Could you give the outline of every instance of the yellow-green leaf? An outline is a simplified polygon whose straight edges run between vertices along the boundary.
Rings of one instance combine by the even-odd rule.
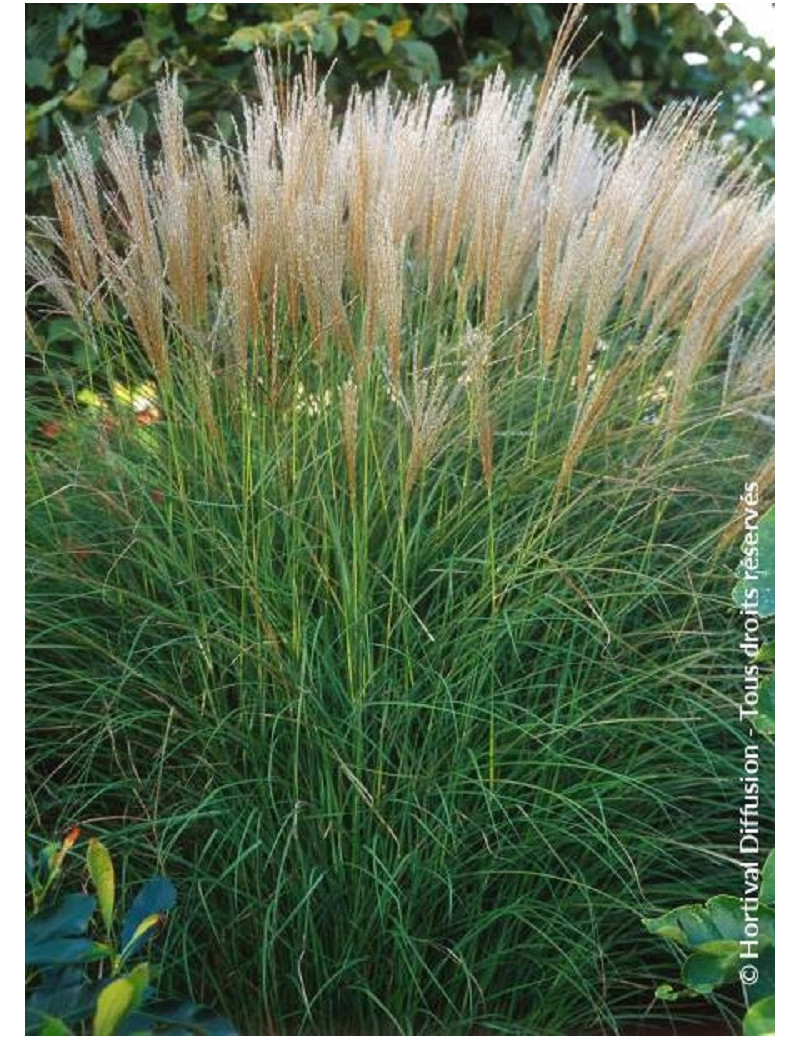
[[[133,984],[126,978],[119,978],[108,984],[100,993],[94,1018],[93,1035],[104,1036],[114,1035],[124,1019],[133,1007],[135,996],[135,990]]]
[[[93,409],[105,409],[105,403],[99,394],[87,388],[85,388],[77,392],[76,398],[77,402]]]
[[[775,997],[771,996],[760,999],[750,1007],[743,1021],[743,1036],[760,1036],[775,1035]]]
[[[403,39],[410,33],[413,25],[412,20],[406,18],[395,22],[391,27],[391,33],[394,39]]]
[[[126,947],[132,946],[148,932],[158,926],[161,920],[161,914],[156,913],[148,916],[141,921],[133,933],[129,942]]]
[[[149,984],[150,979],[149,964],[144,961],[134,967],[127,977],[134,989],[134,1001],[137,1006],[141,1001]]]
[[[60,1019],[48,1016],[45,1020],[42,1026],[40,1035],[74,1035],[67,1025]]]
[[[113,863],[107,849],[98,839],[92,838],[89,842],[87,854],[87,861],[90,877],[97,893],[99,907],[107,935],[110,931],[113,923],[115,896],[115,877]]]
[[[133,97],[141,91],[141,85],[138,79],[129,73],[125,73],[114,82],[109,89],[108,94],[110,100],[119,103],[125,102]]]
[[[267,43],[267,36],[263,28],[257,25],[252,26],[244,26],[234,31],[228,39],[225,50],[237,50],[247,52],[251,51],[256,47]]]

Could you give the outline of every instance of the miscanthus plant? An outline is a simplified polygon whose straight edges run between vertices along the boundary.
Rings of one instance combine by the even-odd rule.
[[[123,856],[175,878],[184,909],[167,942],[175,989],[221,1009],[247,1033],[613,1032],[648,1027],[691,1031],[705,1013],[736,1023],[736,1009],[651,1005],[652,983],[673,971],[641,930],[639,918],[735,885],[733,790],[738,780],[737,632],[729,606],[731,558],[721,541],[745,479],[768,480],[773,366],[769,318],[750,298],[772,246],[772,199],[746,169],[729,170],[707,135],[713,113],[697,106],[667,109],[622,147],[601,138],[568,93],[571,19],[538,90],[492,78],[463,114],[449,88],[405,98],[356,91],[336,119],[312,68],[287,83],[259,58],[260,101],[246,104],[238,147],[189,139],[175,82],[160,87],[161,151],[150,157],[127,125],[104,126],[99,159],[68,134],[65,158],[51,170],[57,218],[33,221],[28,269],[38,314],[48,306],[72,319],[95,359],[84,380],[30,396],[37,428],[28,449],[29,813],[36,828],[108,822]]]

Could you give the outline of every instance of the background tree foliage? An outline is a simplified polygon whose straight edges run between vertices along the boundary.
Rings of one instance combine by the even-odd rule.
[[[474,87],[501,65],[513,79],[540,72],[567,4],[240,4],[200,3],[192,4],[26,4],[26,187],[29,211],[47,208],[47,156],[60,150],[59,120],[64,120],[93,140],[95,116],[119,113],[143,134],[154,132],[155,82],[169,70],[179,72],[190,126],[202,133],[218,128],[227,139],[233,137],[238,93],[253,91],[251,52],[258,46],[279,49],[291,65],[309,48],[330,75],[331,98],[341,101],[352,83],[379,82],[388,72],[401,90],[450,79],[463,88]],[[588,96],[599,122],[613,133],[623,135],[672,98],[721,96],[718,126],[741,151],[753,149],[769,174],[773,169],[774,51],[754,39],[722,3],[706,14],[693,4],[589,4],[579,46],[589,47],[574,81]],[[707,56],[705,64],[687,64],[686,52]]]

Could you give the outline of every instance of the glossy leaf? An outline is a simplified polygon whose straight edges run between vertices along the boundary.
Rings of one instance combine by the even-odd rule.
[[[744,935],[744,916],[740,900],[733,896],[722,895],[713,897],[704,904],[692,904],[679,907],[657,918],[644,918],[643,923],[650,933],[675,942],[689,950],[697,950],[705,944],[723,940],[739,941]],[[774,943],[774,911],[769,906],[759,906],[760,937],[763,943]]]
[[[89,841],[87,853],[87,863],[91,880],[97,894],[97,898],[106,933],[109,934],[112,928],[115,902],[115,876],[114,867],[109,852],[99,840],[93,838]]]
[[[125,978],[119,978],[111,982],[103,989],[98,998],[97,1007],[93,1022],[93,1035],[104,1036],[114,1035],[122,1022],[134,1006],[136,992],[131,982]]]
[[[32,916],[26,921],[25,934],[26,953],[25,964],[38,965],[52,963],[70,963],[86,959],[90,956],[95,945],[86,935],[88,925],[97,905],[94,897],[80,894],[71,894],[64,897],[55,905]]]
[[[121,936],[121,946],[131,955],[141,944],[145,933],[137,933],[138,929],[147,918],[167,912],[176,904],[176,891],[174,885],[167,878],[157,877],[148,881],[136,896],[124,921]],[[132,942],[136,933],[136,942]]]
[[[152,1002],[131,1017],[127,1024],[132,1028],[156,1028],[159,1034],[168,1035],[180,1035],[173,1031],[176,1027],[183,1027],[191,1034],[214,1036],[238,1036],[236,1029],[228,1020],[208,1009],[188,1001],[170,1000],[160,1000]]]
[[[93,962],[110,956],[113,951],[109,946],[84,938],[56,937],[37,943],[26,943],[26,964],[31,966],[52,965],[62,965]]]
[[[40,973],[41,985],[26,999],[26,1030],[38,1029],[43,1019],[47,1017],[58,1018],[70,1024],[75,1024],[91,1016],[95,1007],[97,995],[102,986],[89,981],[82,965],[65,965],[42,969]]]
[[[743,1020],[743,1035],[758,1036],[775,1035],[775,997],[771,996],[760,999],[749,1008]]]
[[[735,980],[739,964],[739,944],[737,940],[719,940],[703,944],[699,949],[691,953],[683,966],[682,977],[686,986],[698,993],[708,994],[718,987]]]
[[[130,956],[135,950],[139,948],[146,939],[153,937],[152,934],[162,921],[162,914],[152,914],[143,920],[136,928],[128,944],[124,947],[123,952],[126,957]]]
[[[144,997],[150,984],[150,969],[148,964],[144,962],[135,966],[130,972],[127,977],[134,990],[134,999],[136,1005],[140,1004]]]

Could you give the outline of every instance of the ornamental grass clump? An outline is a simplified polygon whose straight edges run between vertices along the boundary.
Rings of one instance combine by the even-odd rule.
[[[731,795],[737,777],[736,628],[729,615],[729,531],[742,483],[769,462],[773,359],[763,275],[773,242],[772,197],[750,169],[729,169],[710,137],[711,109],[670,106],[622,146],[602,138],[571,91],[566,52],[578,23],[570,17],[539,90],[494,75],[462,113],[450,87],[397,98],[391,88],[353,93],[344,113],[333,113],[313,65],[289,80],[258,56],[259,101],[245,103],[236,147],[189,137],[175,80],[159,88],[161,149],[152,157],[125,123],[103,125],[97,159],[72,135],[52,171],[55,218],[32,220],[28,265],[36,378],[28,473],[29,808],[40,832],[72,821],[112,831],[121,857],[176,878],[184,911],[167,938],[167,976],[238,1023],[241,1033],[604,1032],[697,1025],[698,1008],[651,1008],[652,979],[672,969],[640,934],[639,917],[733,884]],[[66,378],[37,336],[34,322],[47,313],[66,316],[87,347],[87,373]],[[720,1003],[713,1013],[734,1023],[737,1010]],[[147,409],[130,405],[149,380]]]

